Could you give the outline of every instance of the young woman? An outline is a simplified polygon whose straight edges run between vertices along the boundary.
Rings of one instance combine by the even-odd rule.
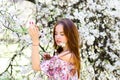
[[[79,34],[77,28],[73,22],[69,19],[62,19],[55,24],[53,32],[54,43],[54,47],[56,50],[55,55],[52,57],[51,58],[48,54],[44,55],[44,58],[47,59],[41,62],[43,63],[40,63],[39,50],[39,31],[38,27],[36,27],[32,22],[31,25],[29,28],[29,33],[31,37],[32,41],[32,68],[37,71],[41,70],[47,75],[50,80],[78,80],[80,76],[80,61],[79,44],[80,46],[79,39]]]

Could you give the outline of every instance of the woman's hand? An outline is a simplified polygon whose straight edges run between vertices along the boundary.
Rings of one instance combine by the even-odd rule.
[[[32,22],[28,23],[30,24],[29,29],[29,34],[32,40],[33,45],[39,45],[39,28]]]
[[[47,60],[51,59],[51,57],[48,53],[44,53],[43,57],[46,61]]]

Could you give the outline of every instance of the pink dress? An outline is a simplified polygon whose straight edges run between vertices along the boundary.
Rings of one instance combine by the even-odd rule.
[[[78,79],[77,70],[74,75],[71,75],[71,71],[74,69],[73,64],[72,64],[68,62],[64,61],[61,59],[56,55],[49,60],[44,60],[40,65],[41,70],[48,76],[49,80],[78,80]]]

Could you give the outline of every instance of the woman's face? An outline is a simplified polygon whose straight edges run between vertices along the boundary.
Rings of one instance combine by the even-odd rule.
[[[61,46],[61,42],[62,44],[65,43],[66,45],[67,41],[67,38],[64,33],[63,26],[62,24],[58,24],[55,28],[55,41],[58,46]]]

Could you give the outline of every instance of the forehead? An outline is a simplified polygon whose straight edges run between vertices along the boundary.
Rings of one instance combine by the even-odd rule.
[[[55,28],[55,31],[58,32],[63,32],[63,25],[62,24],[58,24]]]

